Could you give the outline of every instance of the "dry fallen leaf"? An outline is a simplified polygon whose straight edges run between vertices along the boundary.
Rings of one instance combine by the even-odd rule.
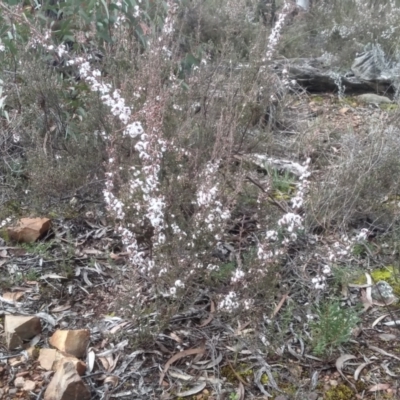
[[[244,386],[241,382],[239,382],[239,386],[236,392],[236,399],[239,400],[244,400],[245,393]]]
[[[104,253],[96,249],[84,249],[83,252],[84,254],[93,255],[101,255]]]
[[[115,387],[117,386],[119,382],[119,378],[118,377],[114,375],[110,375],[105,378],[104,383],[111,383],[113,387]]]
[[[174,332],[171,332],[169,336],[178,343],[182,344],[181,343],[183,342],[181,338]]]
[[[391,357],[396,359],[400,361],[400,358],[390,353],[386,352],[386,351],[375,346],[369,345],[368,347],[372,350],[377,352],[385,356]]]
[[[345,362],[349,360],[357,358],[356,356],[348,354],[344,354],[346,355],[343,355],[336,360],[336,365],[335,363],[338,372],[339,372],[343,379],[346,380],[354,389],[354,386],[346,377],[343,373],[342,370],[343,367]]]
[[[367,390],[370,392],[374,392],[383,390],[387,390],[390,389],[391,386],[389,384],[383,383],[378,384],[374,385]]]
[[[272,317],[275,317],[281,308],[288,297],[288,294],[284,294],[281,299],[277,306],[275,308],[273,312]]]
[[[60,305],[50,310],[53,312],[62,312],[67,310],[71,308],[71,305],[68,303],[64,305]]]
[[[42,276],[38,279],[42,280],[49,279],[49,278],[52,279],[68,279],[67,277],[56,274],[47,274]]]
[[[187,397],[192,396],[202,391],[203,391],[206,386],[206,382],[202,382],[200,383],[191,389],[190,389],[186,391],[177,393],[177,396],[182,397]]]
[[[200,325],[198,325],[199,328],[207,325],[211,322],[214,317],[215,309],[215,303],[211,300],[210,310],[210,314],[208,318],[203,321]]]
[[[200,354],[204,354],[206,348],[202,347],[200,348],[190,349],[182,351],[176,354],[169,359],[166,364],[160,378],[159,382],[160,386],[163,382],[165,376],[169,368],[173,363],[182,358],[192,355]]]
[[[91,372],[93,371],[96,355],[93,349],[91,347],[88,351],[87,356],[87,367],[89,372]]]
[[[24,292],[19,291],[17,292],[6,292],[3,294],[3,298],[8,301],[12,302],[16,302],[22,298],[24,294]]]
[[[372,323],[372,327],[374,327],[385,318],[391,314],[385,314],[379,317]]]
[[[98,357],[98,359],[101,363],[105,371],[108,371],[110,367],[110,363],[108,359],[105,357]]]
[[[373,362],[368,362],[360,364],[354,373],[354,380],[357,381],[362,370],[367,366]]]
[[[124,321],[126,322],[123,322],[113,327],[109,332],[112,334],[114,334],[127,325],[131,323],[128,321]]]

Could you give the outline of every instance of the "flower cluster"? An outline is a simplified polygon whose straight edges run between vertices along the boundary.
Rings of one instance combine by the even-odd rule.
[[[314,289],[321,290],[325,289],[326,287],[326,278],[331,275],[331,268],[328,266],[330,265],[325,265],[322,270],[320,274],[318,274],[311,280],[314,286]]]
[[[266,57],[266,60],[271,60],[277,45],[278,45],[280,37],[284,24],[286,18],[289,13],[290,9],[290,2],[287,0],[285,0],[282,10],[272,31],[269,37],[268,41]]]
[[[112,115],[119,119],[124,126],[122,135],[140,139],[134,144],[142,163],[140,167],[131,167],[132,178],[129,183],[130,192],[132,196],[141,191],[142,202],[130,204],[139,212],[145,207],[142,217],[149,220],[154,229],[155,244],[162,244],[166,240],[163,232],[164,226],[164,198],[159,192],[159,183],[158,179],[162,154],[166,149],[166,142],[160,137],[161,131],[157,125],[149,124],[152,131],[151,135],[145,133],[141,122],[137,120],[131,122],[132,108],[127,106],[119,90],[112,90],[111,85],[101,82],[101,73],[97,70],[91,70],[89,62],[82,59],[74,59],[71,63],[79,64],[80,76],[90,84],[91,90],[99,92],[102,102],[110,108]],[[108,138],[108,145],[107,149],[109,156],[107,167],[104,196],[108,209],[120,223],[125,218],[124,203],[113,194],[114,184],[115,158],[115,151],[114,144],[117,133],[113,132]],[[130,229],[119,226],[118,230],[122,235],[123,241],[131,255],[131,260],[140,265],[144,264],[143,254],[139,250],[134,236]],[[153,120],[159,117],[159,113],[162,106],[156,101],[146,103],[139,113],[149,120]],[[103,137],[107,137],[106,133],[102,132]],[[150,259],[147,265],[151,267]]]
[[[198,211],[195,217],[196,224],[199,229],[204,224],[209,232],[215,233],[215,237],[218,241],[220,238],[220,234],[222,230],[224,221],[228,220],[230,216],[230,212],[228,208],[223,206],[219,198],[219,184],[216,176],[219,166],[219,160],[207,163],[204,170],[200,175],[200,186],[196,196],[196,204],[198,208]]]
[[[265,238],[264,240],[259,242],[257,251],[258,259],[262,261],[273,261],[285,253],[284,246],[291,242],[296,241],[298,237],[298,233],[304,230],[304,218],[301,214],[301,211],[309,185],[309,178],[311,174],[309,168],[311,160],[307,159],[304,165],[296,164],[296,170],[300,172],[299,182],[296,185],[297,190],[295,194],[291,199],[292,210],[284,214],[278,221],[279,230],[270,229],[266,231]],[[276,243],[280,237],[283,237],[281,243]]]
[[[221,300],[218,306],[220,310],[228,311],[232,311],[238,308],[240,304],[239,303],[237,295],[235,292],[231,291]]]

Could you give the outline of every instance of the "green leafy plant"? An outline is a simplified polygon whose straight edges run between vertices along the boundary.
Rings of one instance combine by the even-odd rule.
[[[295,190],[295,182],[293,178],[289,172],[280,173],[274,169],[271,173],[273,188],[273,195],[275,199],[282,200],[288,200],[293,194]]]
[[[340,290],[343,286],[348,284],[349,282],[353,282],[358,279],[361,274],[365,278],[364,271],[360,270],[357,266],[348,264],[349,265],[332,265],[332,282],[333,286],[338,288]]]
[[[237,265],[233,262],[228,262],[221,265],[220,266],[217,270],[211,272],[211,279],[218,281],[224,281],[230,278],[235,270]]]
[[[359,257],[364,257],[371,253],[372,253],[373,249],[372,245],[365,241],[357,243],[355,243],[352,248],[352,252],[354,256]]]
[[[38,279],[40,275],[38,272],[32,269],[30,269],[25,275],[26,282],[27,281],[34,281],[38,280]]]
[[[319,319],[312,323],[311,324],[313,342],[313,350],[315,355],[322,355],[333,351],[335,348],[348,341],[351,335],[352,331],[356,326],[359,321],[358,313],[354,310],[341,307],[340,302],[336,301],[328,301],[317,308],[316,312]]]
[[[26,244],[21,244],[21,247],[25,249],[27,252],[39,255],[40,256],[44,256],[49,255],[50,248],[51,249],[54,245],[54,241],[50,240],[51,241],[42,242],[38,242]]]

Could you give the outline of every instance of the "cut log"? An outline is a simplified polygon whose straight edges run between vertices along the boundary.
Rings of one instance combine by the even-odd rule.
[[[67,361],[60,365],[47,388],[44,395],[44,400],[90,400],[91,396],[88,387],[83,382],[76,370],[73,362]]]
[[[35,316],[20,316],[6,315],[4,323],[4,329],[6,341],[7,346],[9,350],[13,350],[23,344],[23,340],[30,339],[40,333],[41,333],[41,323],[39,318]]]
[[[86,349],[89,342],[90,336],[90,331],[86,329],[80,330],[57,330],[52,336],[49,341],[51,345],[61,351],[73,356],[78,357],[83,357],[86,353]]]
[[[388,59],[379,46],[370,45],[366,47],[364,52],[356,55],[350,71],[342,70],[333,66],[332,60],[326,57],[312,58],[302,58],[279,60],[274,61],[270,67],[274,72],[281,73],[284,68],[288,71],[290,80],[296,80],[297,83],[310,92],[321,92],[338,91],[338,84],[345,88],[345,94],[356,94],[367,93],[373,91],[381,94],[394,93],[399,84],[398,81],[398,73],[400,69],[400,63],[388,60]]]

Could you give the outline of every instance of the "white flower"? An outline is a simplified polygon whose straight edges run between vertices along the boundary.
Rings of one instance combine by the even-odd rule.
[[[271,240],[274,241],[278,239],[278,235],[277,231],[273,230],[270,230],[266,232],[266,238]]]
[[[175,281],[175,287],[179,287],[183,288],[185,287],[184,283],[180,280],[176,280],[178,281]]]
[[[143,134],[144,132],[144,130],[141,123],[138,121],[136,121],[131,124],[128,125],[124,131],[124,136],[130,136],[131,138],[135,138],[135,137]]]
[[[231,279],[231,282],[232,284],[237,282],[242,278],[246,275],[245,274],[242,270],[238,268],[235,272]]]
[[[312,283],[314,284],[314,288],[317,289],[321,289],[321,290],[325,288],[326,284],[325,283],[325,279],[327,279],[323,276],[319,276],[319,275],[312,279]]]
[[[224,310],[229,311],[233,310],[239,307],[239,303],[237,300],[237,296],[234,292],[230,291],[226,296],[219,304],[219,308]]]
[[[330,275],[331,273],[331,267],[330,269],[329,265],[325,265],[322,270],[322,273],[326,275]]]
[[[359,241],[363,241],[367,240],[369,232],[368,229],[364,228],[362,229],[361,229],[360,233],[356,236],[356,240]]]

